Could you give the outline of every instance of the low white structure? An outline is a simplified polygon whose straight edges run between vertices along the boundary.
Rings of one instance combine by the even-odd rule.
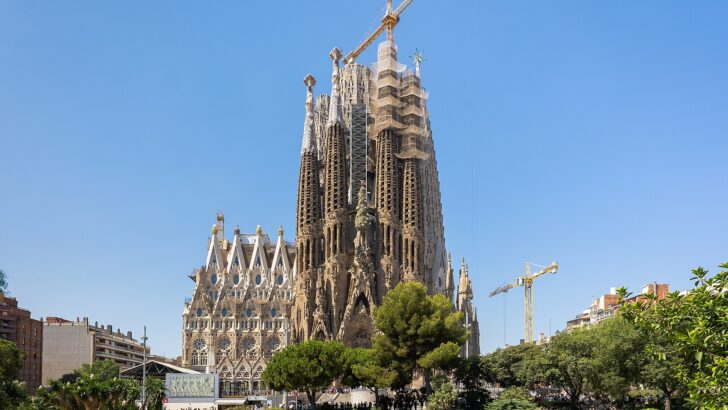
[[[167,402],[164,406],[165,410],[187,410],[191,409],[200,410],[212,410],[216,409],[215,401],[218,396],[219,388],[219,380],[217,374],[198,374],[168,373],[166,377]]]

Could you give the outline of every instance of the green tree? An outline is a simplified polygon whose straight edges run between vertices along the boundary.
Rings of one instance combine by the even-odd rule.
[[[538,408],[527,388],[520,386],[512,386],[504,390],[499,394],[498,398],[485,408],[488,410],[530,410]]]
[[[688,372],[692,372],[689,358],[679,351],[672,339],[650,327],[644,327],[638,328],[640,337],[644,343],[640,356],[641,368],[639,374],[638,381],[646,386],[657,389],[662,392],[665,397],[665,410],[671,410],[672,398],[680,398],[686,390],[686,386],[676,369],[687,369]]]
[[[347,348],[343,356],[343,371],[341,380],[343,385],[354,388],[361,386],[368,388],[375,394],[375,399],[378,405],[379,401],[378,390],[389,387],[396,375],[391,371],[379,364],[372,349],[358,348]]]
[[[141,390],[138,381],[119,378],[119,366],[111,360],[103,360],[84,365],[72,373],[65,375],[60,379],[47,381],[47,386],[39,389],[27,406],[28,409],[61,410],[81,409],[86,410],[127,410],[136,409],[135,401],[139,399]],[[161,402],[158,407],[149,407],[161,409]],[[152,386],[156,383],[152,381]]]
[[[481,358],[477,356],[472,356],[461,361],[459,366],[455,372],[455,379],[462,388],[462,398],[465,400],[466,408],[473,409],[482,409],[490,400],[490,395],[488,391],[484,386],[486,381],[484,369],[482,363]]]
[[[3,409],[14,409],[21,405],[27,398],[27,393],[25,383],[17,380],[2,380],[0,383],[0,404],[4,405]]]
[[[640,377],[641,381],[646,385],[660,390],[665,395],[665,410],[671,410],[672,399],[685,390],[685,385],[682,379],[676,371],[676,369],[687,367],[687,361],[677,353],[666,353],[663,357],[653,355],[651,360],[647,360],[644,365]],[[654,346],[652,351],[659,350],[665,346]]]
[[[344,350],[342,366],[343,365],[341,381],[343,385],[353,388],[361,386],[371,388],[370,381],[365,378],[360,378],[354,369],[363,366],[367,366],[373,363],[375,359],[372,349],[360,348],[348,348]]]
[[[719,266],[724,270],[712,277],[708,277],[708,271],[699,267],[693,271],[694,290],[682,295],[676,292],[669,294],[667,298],[657,301],[654,295],[648,295],[647,301],[631,303],[622,307],[622,314],[648,334],[654,334],[659,343],[671,349],[663,351],[653,342],[647,348],[661,360],[673,360],[675,373],[687,387],[688,401],[698,407],[708,409],[725,409],[728,405],[728,262]],[[620,289],[620,295],[626,298],[628,294],[625,289]]]
[[[120,368],[118,364],[111,360],[99,360],[94,362],[91,364],[83,364],[81,368],[77,369],[74,373],[79,376],[92,375],[96,378],[102,380],[111,380],[120,376]]]
[[[590,380],[590,384],[595,392],[604,393],[616,401],[621,402],[632,386],[639,382],[640,373],[644,363],[644,352],[645,341],[644,337],[635,326],[618,315],[617,317],[610,318],[587,330],[597,341],[599,347],[595,351],[595,364],[597,368],[595,373]]]
[[[17,380],[21,369],[24,363],[25,355],[13,342],[5,339],[0,339],[0,404],[4,404],[6,408],[12,409],[16,407],[26,400],[27,395],[25,383]]]
[[[379,332],[372,339],[373,347],[379,363],[383,364],[396,375],[393,379],[391,388],[401,388],[411,382],[414,370],[420,368],[423,372],[426,389],[429,391],[430,370],[434,367],[452,362],[445,354],[453,352],[446,344],[450,342],[460,346],[466,340],[467,332],[461,325],[462,314],[454,311],[451,301],[441,295],[429,295],[425,286],[418,282],[402,282],[387,294],[381,306],[374,310],[374,319]]]
[[[91,364],[85,363],[79,368],[70,373],[64,375],[58,380],[64,384],[69,383],[74,383],[79,380],[82,376],[94,375],[97,379],[106,380],[110,380],[120,375],[120,366],[112,360],[100,360],[92,362]]]
[[[8,283],[7,282],[7,276],[5,271],[1,269],[0,270],[0,297],[4,296],[6,294],[7,290]]]
[[[147,378],[146,382],[145,391],[145,396],[146,404],[144,408],[151,410],[163,410],[163,403],[165,396],[165,381],[155,378]]]
[[[140,396],[140,386],[135,380],[114,378],[105,380],[92,374],[83,374],[74,383],[68,382],[63,383],[59,380],[53,380],[48,383],[48,387],[39,389],[27,407],[28,409],[59,410],[127,410],[136,409],[136,401]]]
[[[20,371],[23,365],[25,358],[25,353],[18,348],[14,342],[0,338],[0,381],[9,381],[16,380],[19,376]]]
[[[501,392],[498,397],[499,400],[520,400],[533,402],[534,401],[527,388],[519,386],[514,386],[506,389]]]
[[[430,395],[428,399],[428,408],[432,410],[448,410],[452,409],[456,399],[457,399],[457,394],[453,385],[447,381],[439,383],[433,383],[435,388],[433,394]]]
[[[445,370],[447,371],[455,369],[460,365],[461,360],[459,356],[461,346],[453,342],[446,342],[423,355],[417,362],[420,368],[430,371],[436,369]]]
[[[527,400],[517,399],[497,399],[488,405],[485,409],[490,410],[534,410],[538,408],[536,404],[532,402]]]
[[[524,386],[529,385],[534,377],[529,366],[533,361],[531,359],[540,353],[540,347],[530,344],[520,344],[522,345],[511,346],[497,350],[489,354],[482,356],[481,360],[485,379],[489,382],[505,388],[512,386]]]
[[[534,367],[538,369],[537,378],[541,381],[563,389],[568,394],[572,408],[577,408],[580,397],[598,376],[598,364],[595,358],[596,351],[599,347],[599,340],[595,337],[593,329],[585,328],[557,334],[552,337],[550,343],[544,346],[541,354],[534,356]]]
[[[316,407],[316,393],[330,384],[342,375],[344,366],[343,359],[345,348],[341,343],[334,341],[326,341],[311,340],[290,346],[273,356],[262,375],[263,379],[268,386],[275,390],[295,390],[304,391],[311,406]]]

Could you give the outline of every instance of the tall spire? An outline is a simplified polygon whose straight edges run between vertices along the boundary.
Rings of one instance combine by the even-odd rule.
[[[315,133],[314,130],[314,110],[313,87],[316,83],[315,79],[310,73],[303,79],[307,89],[306,104],[305,102],[306,110],[306,115],[304,125],[301,154],[308,152],[317,153]]]
[[[341,97],[340,93],[339,68],[339,61],[342,55],[341,51],[337,48],[334,48],[329,55],[331,57],[333,66],[332,69],[332,89],[329,107],[329,113],[327,122],[327,126],[330,127],[336,124],[343,125],[343,117]]]
[[[446,278],[445,293],[449,300],[453,301],[454,291],[454,283],[452,263],[451,254],[449,251],[447,254],[447,265]]]

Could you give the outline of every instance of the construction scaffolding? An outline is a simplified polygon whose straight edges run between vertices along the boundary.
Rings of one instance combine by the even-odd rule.
[[[366,104],[352,104],[350,115],[350,134],[351,138],[350,145],[350,158],[349,199],[349,204],[356,204],[358,200],[359,187],[362,182],[365,186],[365,192],[368,192],[367,181],[367,160],[368,146],[367,123],[368,114]]]

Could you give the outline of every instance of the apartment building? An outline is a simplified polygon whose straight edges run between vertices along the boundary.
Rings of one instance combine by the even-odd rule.
[[[20,374],[20,380],[25,382],[29,392],[34,392],[40,385],[42,381],[43,325],[40,320],[32,319],[30,311],[18,307],[18,301],[14,298],[7,297],[0,295],[0,337],[14,342],[20,350],[25,353],[25,359]]]
[[[79,368],[84,364],[88,364],[98,360],[112,360],[117,363],[121,371],[143,363],[144,348],[141,342],[133,338],[132,332],[122,333],[118,328],[115,332],[112,325],[89,324],[88,318],[72,321],[57,317],[48,317],[43,323],[44,338],[43,343],[44,354],[43,359],[43,380],[56,379]]]

